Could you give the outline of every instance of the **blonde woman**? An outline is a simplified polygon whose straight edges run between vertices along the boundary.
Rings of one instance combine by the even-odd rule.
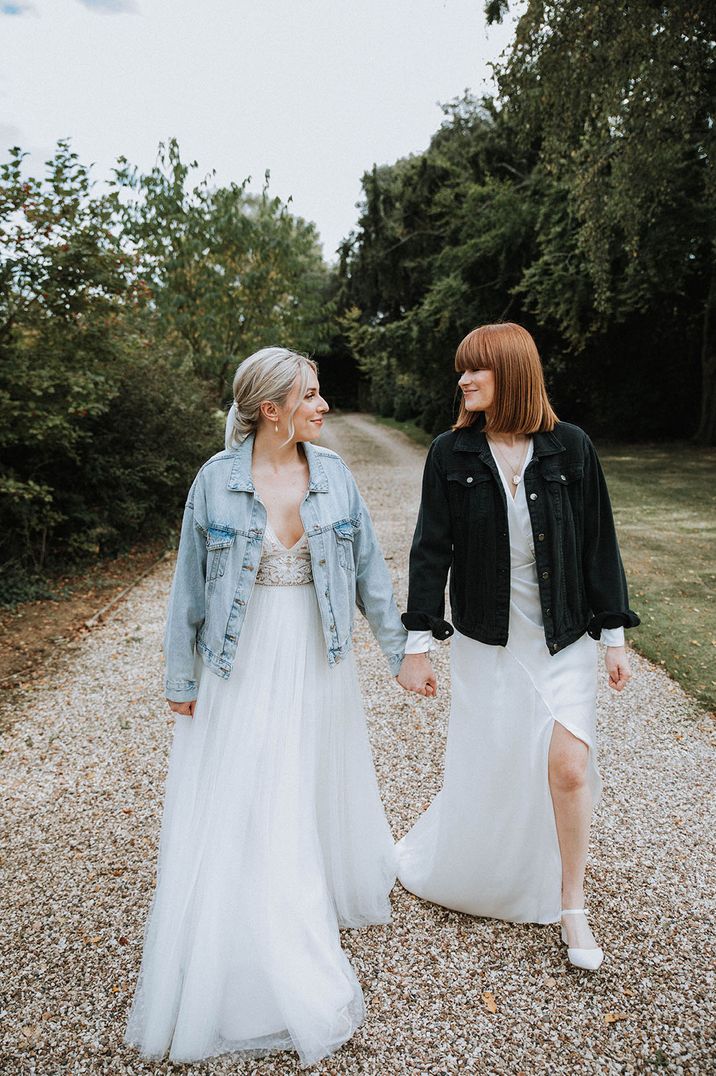
[[[435,679],[427,653],[433,637],[453,636],[453,627],[444,620],[445,583],[450,572],[450,599],[455,631],[451,642],[451,706],[443,790],[398,845],[400,881],[408,890],[426,899],[474,915],[500,918],[514,922],[562,923],[562,936],[572,965],[595,971],[604,957],[587,921],[583,890],[591,813],[600,791],[596,736],[597,639],[605,642],[608,685],[620,692],[631,676],[623,629],[640,623],[630,606],[603,470],[589,438],[579,427],[558,420],[548,398],[535,341],[519,324],[486,325],[472,331],[457,348],[456,366],[463,403],[454,429],[433,441],[424,470],[423,495],[410,558],[410,592],[403,623],[411,631],[401,678],[403,687],[434,691]]]
[[[242,1053],[294,1048],[306,1066],[341,1046],[364,1019],[362,990],[340,944],[339,928],[390,922],[389,894],[395,879],[393,843],[379,797],[351,645],[355,603],[367,617],[395,676],[400,668],[406,639],[370,516],[348,468],[335,453],[316,446],[329,407],[320,394],[315,363],[287,349],[266,348],[241,363],[234,379],[234,401],[227,423],[226,448],[204,464],[191,487],[186,504],[165,635],[166,696],[176,716],[161,834],[157,887],[146,930],[142,966],[126,1037],[147,1056],[189,1061],[228,1051]]]

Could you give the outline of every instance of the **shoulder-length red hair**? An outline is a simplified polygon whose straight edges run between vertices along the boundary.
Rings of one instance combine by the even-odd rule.
[[[495,433],[531,434],[536,432],[552,430],[559,420],[548,399],[541,360],[534,339],[528,331],[518,324],[506,322],[481,326],[471,331],[459,344],[455,358],[455,367],[458,372],[480,369],[492,369],[495,380],[495,394],[493,406],[485,417],[485,431]],[[454,430],[473,425],[480,413],[466,410],[463,398]]]

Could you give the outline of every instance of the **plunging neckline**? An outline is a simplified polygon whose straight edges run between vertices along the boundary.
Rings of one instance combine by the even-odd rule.
[[[295,543],[289,547],[284,544],[278,536],[267,515],[266,529],[269,531],[276,542],[284,552],[293,552],[305,537],[305,531],[301,534]]]
[[[514,486],[514,494],[503,472],[498,459],[489,441],[486,437],[487,443],[506,492],[509,501],[515,503],[524,479],[524,473],[533,455],[533,442],[531,437],[530,439],[522,466],[519,474],[520,482]]]

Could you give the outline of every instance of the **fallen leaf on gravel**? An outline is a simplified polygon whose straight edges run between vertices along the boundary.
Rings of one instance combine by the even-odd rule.
[[[634,695],[628,705],[602,685],[599,704],[609,788],[608,809],[596,814],[593,858],[599,876],[600,902],[617,914],[627,955],[638,947],[646,957],[637,971],[625,961],[586,987],[559,953],[556,928],[520,927],[439,910],[395,887],[394,926],[345,933],[344,944],[368,996],[371,1021],[338,1055],[317,1067],[326,1074],[393,1076],[447,1072],[487,1076],[611,1076],[614,1071],[703,1075],[714,1069],[705,1030],[713,1012],[714,994],[703,987],[708,977],[708,917],[692,916],[687,933],[673,913],[674,887],[710,881],[708,794],[712,786],[714,718],[698,716],[676,682],[635,653]],[[168,565],[134,591],[115,620],[79,634],[83,647],[42,687],[24,670],[25,690],[12,695],[18,731],[3,739],[1,803],[9,824],[2,843],[8,882],[2,894],[17,933],[0,1050],[2,1076],[151,1076],[286,1074],[299,1071],[292,1054],[238,1064],[230,1055],[186,1068],[139,1059],[118,1040],[135,979],[154,870],[169,736],[174,723],[161,695],[161,640],[171,579]],[[448,703],[404,695],[384,670],[384,658],[358,618],[356,640],[380,787],[396,834],[404,831],[442,783]],[[408,582],[406,536],[414,527],[425,452],[405,442],[403,465],[394,441],[391,450],[358,465],[357,483],[376,504],[375,525],[400,571],[395,584],[402,595]],[[147,644],[143,690],[134,647],[122,641],[141,626]],[[488,977],[502,996],[492,1013],[480,988]],[[450,650],[445,644],[434,657],[447,688]],[[478,1041],[481,1008],[501,1019]],[[687,661],[716,651],[707,636]],[[649,773],[649,804],[634,771]],[[89,944],[92,922],[104,929],[99,943]],[[611,996],[632,1009],[600,1009]],[[121,859],[127,861],[123,878],[111,874]],[[49,755],[49,736],[56,734],[56,756]],[[669,823],[677,807],[685,825]],[[633,974],[638,986],[622,982],[621,974]],[[123,660],[110,662],[108,653],[119,649]],[[638,870],[626,847],[644,862]],[[135,813],[116,818],[128,805]]]
[[[605,1014],[604,1018],[604,1022],[609,1024],[628,1019],[628,1014],[623,1012],[612,1012]]]
[[[552,987],[556,985],[557,985],[557,980],[553,977],[549,976],[551,977],[546,978],[545,983],[548,987]]]
[[[484,992],[482,995],[482,999],[486,1007],[491,1013],[495,1014],[497,1011],[497,1005],[494,996],[491,992]]]
[[[631,997],[637,996],[636,995],[636,991],[630,988],[626,987],[623,988],[623,993]]]

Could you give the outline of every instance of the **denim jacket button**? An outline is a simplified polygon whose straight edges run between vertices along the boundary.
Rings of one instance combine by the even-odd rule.
[[[529,495],[531,500],[536,500],[538,495],[536,493],[532,493]]]
[[[542,574],[542,578],[544,579],[548,579],[549,577],[549,571],[544,571]]]
[[[468,484],[471,484],[473,482],[473,478],[472,476],[468,476],[466,480]]]
[[[540,541],[544,541],[545,537],[545,534],[543,533],[539,533],[538,536],[538,540]]]
[[[566,477],[564,474],[560,474],[560,477],[562,481],[566,481]]]

